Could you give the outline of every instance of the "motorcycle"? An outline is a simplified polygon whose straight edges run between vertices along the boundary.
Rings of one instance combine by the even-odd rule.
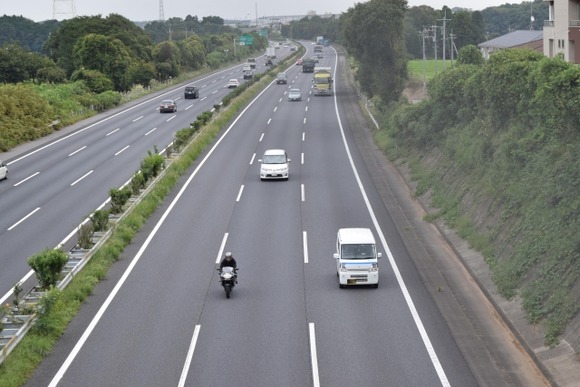
[[[237,282],[237,270],[232,267],[228,266],[224,266],[220,271],[219,267],[217,270],[219,274],[220,278],[221,285],[222,285],[226,294],[226,298],[230,299],[230,294],[234,287]]]

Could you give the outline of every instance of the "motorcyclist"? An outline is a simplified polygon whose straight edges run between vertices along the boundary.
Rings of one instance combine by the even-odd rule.
[[[220,265],[220,272],[225,267],[232,267],[234,270],[234,276],[236,284],[237,282],[237,264],[231,252],[226,252],[225,256],[221,262]]]
[[[237,269],[237,265],[236,261],[233,256],[231,252],[226,252],[225,256],[221,262],[220,265],[220,270],[227,266],[232,267],[233,267],[235,271]]]

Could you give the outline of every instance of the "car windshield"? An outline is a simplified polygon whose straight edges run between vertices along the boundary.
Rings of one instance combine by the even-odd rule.
[[[343,259],[370,259],[375,257],[375,252],[374,245],[370,244],[346,244],[342,246],[342,250],[341,255]]]
[[[277,77],[281,79],[285,79],[286,78],[286,74],[278,74]]]
[[[263,159],[263,163],[268,164],[283,164],[287,162],[286,160],[286,156],[284,155],[265,155]]]

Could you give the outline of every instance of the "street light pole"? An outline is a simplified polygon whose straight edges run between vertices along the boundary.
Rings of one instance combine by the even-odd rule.
[[[236,41],[236,38],[233,38],[234,55],[234,56],[237,61]]]

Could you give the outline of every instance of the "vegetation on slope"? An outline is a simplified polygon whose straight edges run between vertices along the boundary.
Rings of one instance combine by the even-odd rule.
[[[483,252],[490,267],[498,289],[506,298],[521,297],[523,306],[531,323],[545,322],[547,344],[555,344],[571,319],[578,315],[580,304],[580,129],[580,68],[558,58],[551,59],[531,50],[514,49],[497,52],[484,64],[460,64],[435,77],[428,85],[429,99],[415,105],[403,104],[397,107],[383,108],[382,146],[394,158],[408,158],[416,165],[421,165],[421,179],[417,194],[433,189],[434,204],[441,208],[438,216],[442,217],[476,248]]]

